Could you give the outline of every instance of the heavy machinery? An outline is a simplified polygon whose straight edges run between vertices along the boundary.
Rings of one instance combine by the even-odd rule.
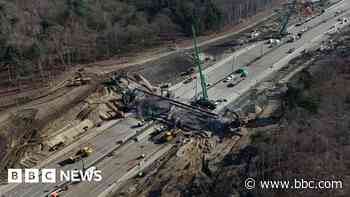
[[[177,136],[180,131],[180,129],[171,129],[171,130],[163,132],[153,138],[154,142],[160,144],[172,141]]]
[[[111,78],[102,82],[103,85],[107,88],[108,92],[111,92],[120,91],[124,89],[125,88],[121,86],[125,86],[125,84],[123,84],[121,80],[126,74],[124,73],[118,73],[114,72],[111,77]],[[128,81],[125,82],[128,83]]]
[[[296,4],[296,0],[291,1],[293,2],[287,4],[287,11],[286,11],[284,16],[282,17],[282,21],[280,31],[279,33],[281,37],[288,35],[287,28],[289,21],[290,17],[295,9]]]
[[[212,110],[216,109],[216,106],[214,102],[209,100],[207,87],[208,88],[205,77],[202,70],[201,61],[199,55],[200,54],[199,49],[197,46],[196,33],[196,31],[194,25],[192,25],[193,40],[195,53],[194,56],[195,64],[197,65],[200,77],[200,80],[202,92],[202,96],[198,99],[196,97],[196,99],[192,104],[196,106],[203,107],[207,109]]]
[[[309,20],[310,18],[310,17],[313,13],[312,6],[310,1],[293,0],[289,0],[282,12],[280,12],[281,20],[281,25],[277,36],[275,37],[277,38],[281,38],[289,34],[287,30],[287,28],[290,18],[293,13],[301,13],[301,17],[308,17]],[[298,26],[303,24],[301,23],[299,23],[295,25]]]
[[[136,89],[132,90],[128,88],[129,89],[127,89],[123,91],[122,92],[122,102],[126,109],[127,109],[132,105],[135,100],[136,96]]]
[[[176,133],[175,133],[171,131],[167,132],[164,132],[166,133],[162,136],[162,140],[165,142],[168,142],[175,138],[176,137]]]
[[[80,159],[85,158],[89,156],[90,156],[93,151],[94,150],[90,147],[85,147],[77,151],[77,153],[73,156],[66,159],[60,162],[59,165],[63,166],[68,164],[72,164],[76,162],[77,161],[82,160]]]
[[[279,30],[272,34],[271,38],[280,39],[285,36],[289,34],[287,30],[288,24],[291,16],[296,10],[297,0],[292,0],[285,4],[286,8],[284,8],[280,11],[277,11],[280,17],[280,25]]]

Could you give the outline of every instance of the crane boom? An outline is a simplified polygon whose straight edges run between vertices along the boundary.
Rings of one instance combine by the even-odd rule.
[[[287,4],[288,8],[288,9],[282,19],[282,21],[281,28],[279,33],[281,36],[285,36],[288,32],[287,31],[287,26],[289,22],[290,17],[292,14],[294,10],[295,12],[295,8],[297,1],[295,0],[293,0]]]
[[[195,62],[198,68],[200,76],[200,80],[202,89],[202,98],[200,98],[204,101],[208,101],[207,85],[206,83],[205,76],[204,76],[202,68],[201,63],[199,56],[199,48],[197,46],[196,35],[196,31],[194,25],[192,25],[193,40],[195,53],[194,56]]]
[[[287,26],[289,22],[290,14],[291,16],[290,11],[287,11],[289,12],[285,15],[287,16],[284,16],[282,23],[281,29],[280,31],[280,35],[282,35],[282,36],[287,34]]]

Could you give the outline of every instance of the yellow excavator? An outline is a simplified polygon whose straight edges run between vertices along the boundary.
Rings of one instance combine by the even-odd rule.
[[[94,150],[90,147],[85,147],[77,151],[77,153],[75,155],[68,158],[60,162],[59,165],[63,166],[68,164],[72,164],[76,162],[77,161],[78,161],[83,158],[90,156],[93,151]]]
[[[180,130],[178,129],[172,129],[172,130],[165,132],[162,136],[160,140],[162,141],[160,142],[164,142],[163,143],[172,141],[177,135]]]

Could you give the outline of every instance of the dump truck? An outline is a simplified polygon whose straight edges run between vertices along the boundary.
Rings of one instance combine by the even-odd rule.
[[[59,165],[63,166],[68,164],[72,164],[78,161],[83,158],[85,158],[89,156],[90,156],[93,151],[94,150],[90,147],[85,147],[77,151],[77,153],[73,156],[66,159],[60,162]]]

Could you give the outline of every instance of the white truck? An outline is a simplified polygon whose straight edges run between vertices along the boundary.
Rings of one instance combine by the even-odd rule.
[[[277,39],[269,39],[268,44],[270,44],[269,48],[270,47],[271,49],[271,47],[279,45],[281,42],[281,40]]]

